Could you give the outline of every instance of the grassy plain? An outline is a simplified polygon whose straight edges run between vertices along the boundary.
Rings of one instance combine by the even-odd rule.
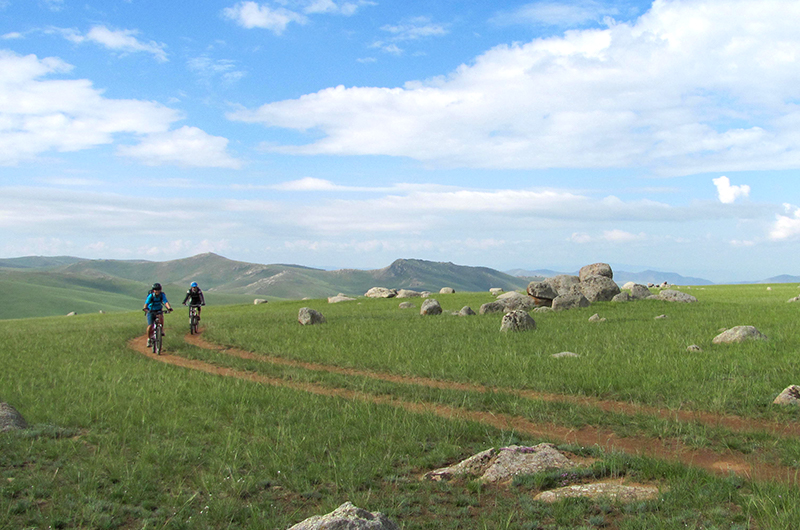
[[[0,321],[0,400],[14,405],[32,425],[29,430],[0,434],[0,528],[248,528],[285,528],[310,516],[329,512],[344,501],[387,514],[406,528],[573,528],[668,529],[686,528],[795,529],[800,511],[798,487],[718,475],[672,463],[585,447],[564,448],[598,460],[586,475],[659,484],[663,491],[658,500],[624,505],[610,501],[569,500],[551,506],[532,500],[534,492],[559,484],[561,475],[522,477],[510,486],[488,486],[472,481],[441,483],[419,481],[420,474],[494,446],[551,441],[470,421],[444,418],[367,400],[333,397],[188,370],[155,362],[129,349],[127,342],[144,331],[141,312]],[[800,445],[794,439],[758,431],[734,432],[718,427],[641,415],[610,414],[591,406],[529,399],[514,392],[523,389],[617,400],[677,410],[694,409],[797,424],[799,412],[773,407],[770,401],[789,384],[800,383],[799,339],[793,326],[800,307],[785,301],[799,293],[795,284],[693,288],[697,305],[647,301],[624,304],[601,303],[564,313],[534,313],[538,330],[516,334],[500,334],[500,315],[420,317],[417,309],[399,310],[397,300],[370,300],[330,305],[324,300],[205,308],[204,339],[267,355],[333,366],[491,386],[495,391],[445,390],[240,358],[186,344],[182,336],[187,329],[185,309],[167,316],[167,349],[174,354],[238,370],[413,403],[429,403],[508,414],[570,427],[601,426],[618,434],[680,440],[690,446],[760,454],[765,463],[800,467]],[[710,344],[720,328],[752,324],[769,337],[767,342],[724,346]],[[487,292],[435,296],[447,311],[491,301]],[[325,325],[300,327],[296,322],[297,310],[307,305],[326,315]],[[579,353],[579,358],[554,359],[549,355],[564,351]],[[593,312],[608,319],[604,323],[587,322]],[[686,352],[689,344],[701,345],[703,353]]]

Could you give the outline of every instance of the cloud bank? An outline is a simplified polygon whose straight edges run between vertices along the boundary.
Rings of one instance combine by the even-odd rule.
[[[229,119],[312,133],[307,144],[281,144],[273,150],[292,154],[379,155],[409,157],[436,167],[464,167],[510,169],[568,168],[647,168],[664,175],[680,175],[714,171],[765,170],[800,166],[800,109],[795,92],[800,71],[800,35],[794,22],[800,18],[800,3],[794,1],[710,0],[693,1],[657,0],[650,10],[632,23],[617,23],[607,18],[606,28],[568,31],[562,36],[538,39],[527,43],[497,46],[444,77],[407,83],[402,87],[332,87],[296,98],[229,113]]]

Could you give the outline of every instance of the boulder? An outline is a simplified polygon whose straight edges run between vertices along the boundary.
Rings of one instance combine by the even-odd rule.
[[[696,297],[676,290],[669,289],[661,291],[658,295],[658,299],[671,302],[692,303],[697,302]]]
[[[395,289],[391,289],[382,287],[373,287],[367,291],[364,296],[371,298],[392,298],[397,296],[397,292]]]
[[[579,272],[579,278],[582,283],[590,276],[601,276],[609,279],[613,279],[613,272],[609,264],[603,263],[594,263],[596,264],[587,265],[581,268]]]
[[[604,498],[615,502],[624,503],[639,502],[656,499],[659,495],[659,487],[643,485],[626,485],[613,482],[599,482],[587,484],[576,484],[542,492],[534,497],[535,500],[547,503],[553,503],[566,498],[573,498],[582,497],[592,499]]]
[[[254,305],[258,305],[268,303],[268,300],[264,299],[255,299],[254,301]]]
[[[600,317],[599,314],[595,313],[587,320],[590,322],[605,322],[607,319],[603,317]]]
[[[642,299],[646,299],[653,294],[650,291],[646,286],[639,284],[635,284],[630,288],[631,293],[631,297],[638,300]]]
[[[314,325],[323,323],[327,322],[325,318],[322,314],[315,310],[307,307],[304,307],[299,310],[298,317],[298,322],[302,325]]]
[[[479,310],[479,314],[483,315],[488,314],[504,312],[506,311],[505,306],[502,302],[495,301],[482,304]]]
[[[632,300],[634,300],[633,299],[628,292],[623,291],[613,297],[611,301],[614,302],[628,302]]]
[[[500,288],[490,288],[489,291],[493,296],[497,296],[503,293],[504,291],[504,289]]]
[[[519,309],[528,310],[533,309],[536,305],[535,300],[529,296],[519,293],[515,291],[511,291],[503,294],[497,297],[497,301],[503,303],[507,311],[511,311]]]
[[[576,294],[581,293],[580,280],[580,276],[570,275],[558,275],[548,279],[548,281],[555,289],[558,295],[571,294]]]
[[[582,294],[569,294],[565,295],[560,295],[553,300],[552,310],[558,311],[581,307],[588,307],[590,304],[589,300]]]
[[[800,405],[800,386],[796,385],[791,385],[785,389],[777,396],[773,402],[773,404],[786,405]]]
[[[459,311],[458,315],[461,316],[469,316],[476,315],[476,313],[469,306],[465,306]]]
[[[423,303],[421,307],[420,314],[423,315],[438,315],[442,313],[442,309],[441,306],[437,300],[432,298],[427,298]]]
[[[399,289],[396,296],[398,298],[406,298],[421,297],[422,293],[417,291],[406,289]]]
[[[399,304],[399,308],[402,309],[408,309],[416,307],[416,306],[414,303],[410,302],[402,302]]]
[[[753,326],[737,326],[721,333],[715,337],[712,341],[713,344],[733,343],[739,343],[751,340],[768,340],[767,337],[760,332]]]
[[[552,307],[553,299],[531,297],[533,301],[535,307]]]
[[[0,402],[0,432],[3,432],[15,430],[20,430],[28,428],[28,424],[21,414],[13,407],[7,403],[3,402]]]
[[[500,331],[502,332],[515,331],[524,331],[536,329],[536,324],[533,318],[525,310],[516,310],[505,314],[502,319]]]
[[[623,290],[631,290],[636,283],[632,281],[628,281],[620,288]]]
[[[357,299],[344,295],[343,293],[339,293],[338,295],[332,297],[328,297],[328,303],[335,303],[351,301],[355,301]]]
[[[619,286],[610,277],[598,275],[591,275],[582,278],[581,283],[581,289],[584,295],[590,302],[609,301],[615,296],[621,292]]]
[[[424,479],[437,481],[448,480],[466,476],[477,476],[481,482],[497,483],[511,481],[516,475],[529,475],[552,469],[576,468],[581,466],[571,460],[549,443],[543,443],[530,447],[513,445],[499,449],[492,448],[472,456],[452,466],[435,470],[423,475]]]
[[[73,311],[68,313],[67,312],[66,316],[75,316],[77,313]]]
[[[345,502],[332,512],[322,516],[313,516],[292,526],[288,530],[400,530],[399,526],[380,512],[373,513],[357,507],[349,502]]]
[[[542,281],[530,282],[526,290],[528,295],[535,298],[542,298],[551,300],[558,296],[558,292],[552,283],[546,280]]]
[[[455,290],[453,288],[449,287],[444,287],[440,289],[439,294],[451,294],[455,293]]]

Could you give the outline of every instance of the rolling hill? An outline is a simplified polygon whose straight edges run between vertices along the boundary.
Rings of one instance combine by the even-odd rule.
[[[162,283],[171,302],[177,306],[190,282],[197,281],[203,289],[209,304],[250,303],[254,298],[281,299],[322,298],[341,293],[358,297],[374,286],[437,291],[442,287],[451,287],[458,291],[486,291],[494,286],[509,290],[526,288],[528,281],[489,268],[461,266],[453,264],[412,259],[398,259],[387,267],[375,270],[346,269],[329,271],[296,265],[276,264],[266,265],[235,261],[212,253],[206,253],[183,259],[161,262],[138,260],[89,260],[67,257],[52,258],[32,257],[1,260],[0,285],[9,302],[0,308],[0,319],[63,315],[69,312],[89,312],[135,310],[141,307],[150,285],[156,281]]]

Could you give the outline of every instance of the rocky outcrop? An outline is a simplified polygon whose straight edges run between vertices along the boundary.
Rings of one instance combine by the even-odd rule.
[[[536,307],[535,301],[530,297],[512,290],[497,297],[496,301],[502,303],[504,306],[506,311],[511,311],[520,309],[528,311]]]
[[[594,263],[596,264],[587,265],[581,268],[579,272],[579,278],[582,284],[588,277],[595,276],[601,276],[613,280],[613,272],[610,266],[606,263]]]
[[[589,275],[582,279],[580,284],[582,293],[590,302],[607,301],[611,301],[615,296],[621,292],[619,287],[610,277],[599,275]]]
[[[422,293],[417,291],[406,289],[401,289],[397,291],[396,298],[408,298],[421,297]]]
[[[399,526],[380,512],[373,513],[357,507],[349,502],[345,502],[332,512],[322,516],[313,516],[289,528],[289,530],[400,530]]]

